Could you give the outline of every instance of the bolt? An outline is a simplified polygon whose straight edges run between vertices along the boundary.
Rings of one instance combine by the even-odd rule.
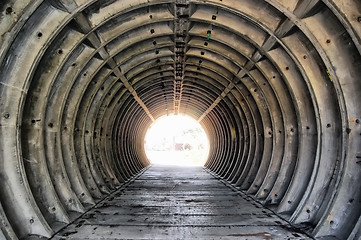
[[[9,15],[13,12],[13,11],[12,7],[8,7],[7,9],[6,7],[6,14]]]

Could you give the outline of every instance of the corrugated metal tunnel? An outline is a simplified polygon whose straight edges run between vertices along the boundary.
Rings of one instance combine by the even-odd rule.
[[[207,133],[210,143],[210,153],[206,168],[274,210],[293,224],[308,225],[314,237],[333,237],[337,239],[360,239],[361,235],[361,100],[361,3],[356,0],[120,0],[2,0],[0,4],[0,146],[0,238],[12,239],[28,237],[32,235],[50,237],[57,228],[66,224],[149,165],[143,145],[145,133],[154,120],[166,114],[186,114],[199,121]]]

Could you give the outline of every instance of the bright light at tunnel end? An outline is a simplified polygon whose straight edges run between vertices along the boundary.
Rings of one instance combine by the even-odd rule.
[[[144,142],[146,155],[152,164],[165,165],[190,166],[203,166],[207,160],[209,152],[209,140],[202,126],[194,119],[190,117],[181,115],[171,115],[165,116],[159,118],[151,125],[146,134]]]

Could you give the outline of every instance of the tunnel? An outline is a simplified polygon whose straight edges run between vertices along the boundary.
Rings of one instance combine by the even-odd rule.
[[[307,226],[309,235],[318,239],[361,239],[361,233],[361,55],[361,3],[357,0],[93,0],[1,0],[0,6],[0,239],[26,239],[34,236],[47,238],[125,183],[147,169],[150,164],[145,153],[144,138],[148,128],[159,118],[166,115],[186,115],[198,121],[207,133],[210,144],[209,157],[204,167],[211,173],[269,208],[295,226]]]

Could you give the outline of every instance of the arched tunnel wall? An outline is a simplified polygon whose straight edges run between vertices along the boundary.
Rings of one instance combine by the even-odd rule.
[[[271,208],[293,224],[305,226],[313,236],[360,239],[361,183],[361,80],[361,3],[355,0],[155,0],[5,0],[0,3],[0,230],[0,238],[12,239],[28,237],[34,235],[47,237],[149,165],[144,150],[143,140],[147,129],[156,118],[168,114],[187,114],[200,122],[207,132],[210,142],[210,155],[205,167]]]

